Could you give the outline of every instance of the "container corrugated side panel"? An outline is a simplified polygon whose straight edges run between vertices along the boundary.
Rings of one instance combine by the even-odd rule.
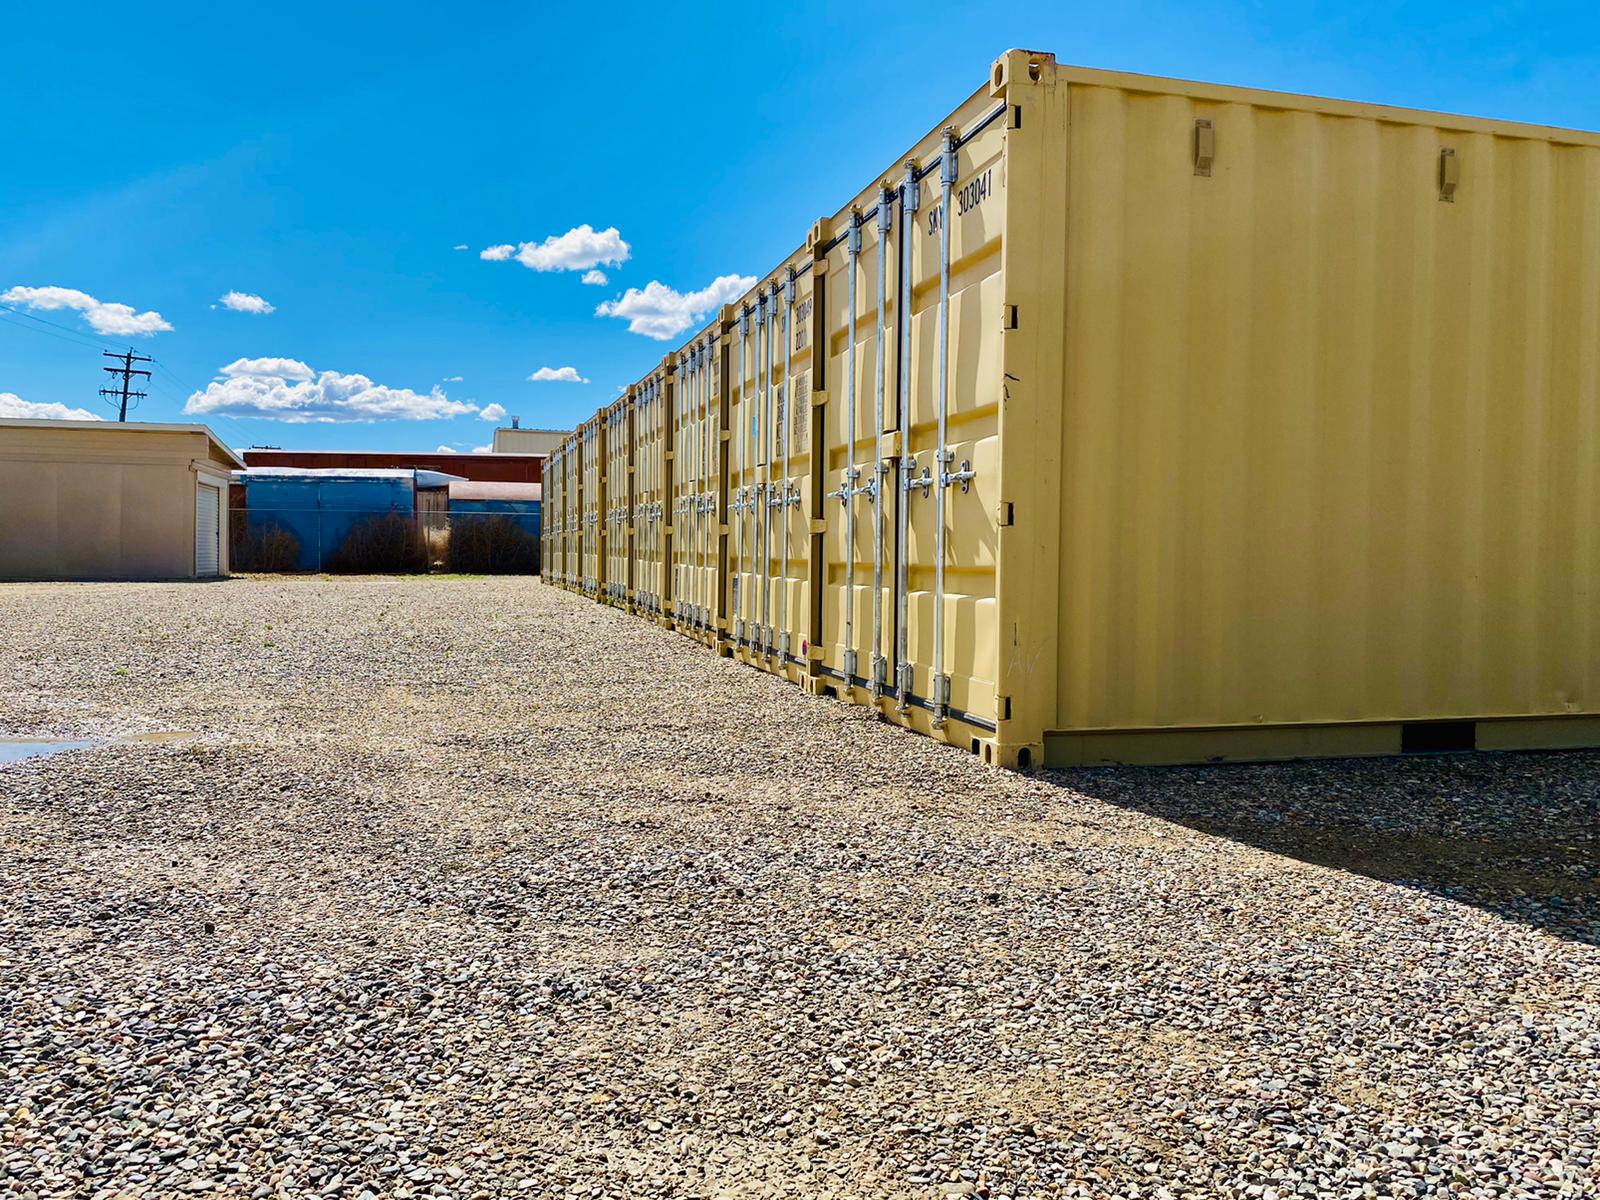
[[[1224,89],[1120,85],[1076,72],[1056,131],[1071,164],[1068,237],[1060,520],[1056,730],[1160,729],[1597,713],[1600,709],[1600,658],[1595,653],[1600,550],[1596,447],[1600,398],[1600,148],[1490,123],[1232,95]],[[1211,121],[1216,153],[1210,177],[1195,174],[1195,121]],[[1441,200],[1440,151],[1453,149],[1460,182],[1451,201]]]

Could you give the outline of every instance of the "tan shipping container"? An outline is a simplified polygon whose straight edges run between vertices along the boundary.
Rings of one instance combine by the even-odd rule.
[[[730,486],[730,590],[728,596],[734,657],[800,683],[809,675],[813,630],[811,575],[811,410],[810,367],[811,261],[788,261],[749,294],[754,301],[725,309],[722,327],[731,343],[730,436],[728,467]]]
[[[671,374],[664,366],[633,386],[634,415],[631,434],[634,463],[634,488],[632,568],[634,581],[633,607],[638,612],[661,620],[667,616],[670,597],[670,557],[667,539],[667,517],[672,503],[667,484],[672,427],[666,380]]]
[[[560,447],[556,445],[545,460],[546,476],[543,487],[541,511],[540,548],[541,575],[546,582],[553,582],[558,574],[557,555],[560,542],[558,530],[561,508],[560,469],[559,465]]]
[[[582,563],[582,531],[584,527],[584,476],[581,439],[575,431],[566,441],[562,454],[562,465],[566,473],[566,586],[581,593],[584,570]]]
[[[709,644],[719,644],[723,636],[721,598],[723,585],[722,533],[724,400],[722,393],[721,344],[716,332],[711,330],[690,343],[676,358],[671,398],[673,426],[671,458],[672,514],[672,607],[676,629]]]
[[[1600,135],[1058,66],[1049,54],[1009,51],[978,90],[682,353],[730,363],[729,545],[724,557],[729,587],[717,631],[747,658],[882,712],[885,718],[1009,765],[1208,760],[1439,748],[1600,745]],[[790,321],[776,355],[751,365],[765,310]],[[808,345],[795,345],[789,270],[813,303]],[[793,446],[801,387],[810,391],[806,445]],[[799,663],[772,661],[785,634]],[[793,485],[801,502],[774,510]]]
[[[600,413],[604,480],[605,568],[600,596],[612,604],[631,606],[633,591],[632,561],[633,505],[632,422],[633,418],[632,389]]]
[[[603,483],[601,444],[601,424],[598,414],[579,426],[577,432],[580,460],[580,500],[579,553],[580,591],[598,599],[604,570],[603,548],[604,523],[602,507]]]
[[[800,683],[810,677],[816,626],[812,580],[813,522],[817,507],[811,458],[811,341],[815,303],[810,254],[785,264],[751,293],[754,302],[725,309],[723,325],[736,378],[730,390],[730,552],[733,556],[728,604],[732,614],[732,648],[736,657]]]

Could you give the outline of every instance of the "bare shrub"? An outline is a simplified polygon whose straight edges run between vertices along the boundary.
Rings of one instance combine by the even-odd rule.
[[[236,520],[233,525],[234,534],[230,541],[230,571],[282,573],[298,570],[302,543],[291,531],[276,522],[251,523],[246,520]]]
[[[458,514],[453,514],[449,545],[449,569],[454,572],[488,574],[537,574],[539,567],[539,539],[512,516],[493,514]]]
[[[356,522],[339,546],[323,565],[329,573],[410,573],[427,572],[429,563],[428,547],[415,518],[398,513],[388,513],[367,517]]]

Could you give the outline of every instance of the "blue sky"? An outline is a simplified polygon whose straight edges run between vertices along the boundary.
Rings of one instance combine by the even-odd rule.
[[[317,448],[470,449],[487,443],[500,410],[530,426],[571,426],[651,367],[677,341],[652,339],[728,288],[719,278],[761,274],[984,80],[990,60],[1011,45],[1052,51],[1065,62],[1595,129],[1600,127],[1600,21],[1592,6],[1146,3],[1078,7],[1057,3],[774,6],[329,4],[309,5],[7,5],[0,132],[0,291],[12,311],[0,310],[0,405],[99,410],[100,346],[154,355],[159,369],[136,419],[206,419],[229,444]],[[243,414],[266,410],[341,418],[303,424]],[[567,368],[587,382],[530,381],[532,373]]]

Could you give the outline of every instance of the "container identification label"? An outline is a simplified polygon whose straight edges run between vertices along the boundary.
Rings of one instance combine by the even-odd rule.
[[[955,194],[957,202],[957,216],[964,216],[975,209],[990,196],[992,189],[992,168],[988,168],[958,188]],[[938,233],[942,222],[942,204],[933,206],[929,211],[927,233],[931,235]]]

